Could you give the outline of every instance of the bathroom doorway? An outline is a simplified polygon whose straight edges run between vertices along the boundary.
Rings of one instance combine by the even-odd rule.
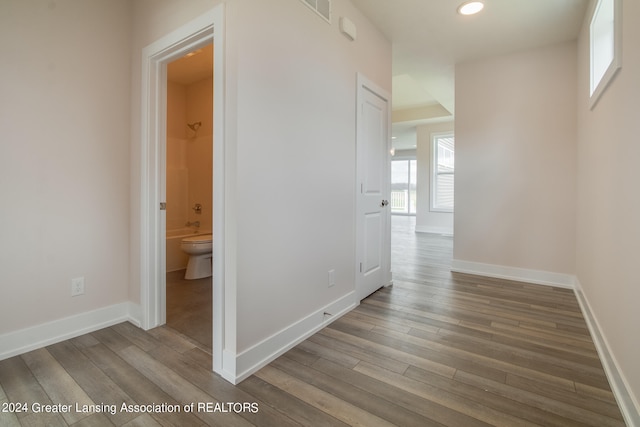
[[[166,79],[167,64],[213,42],[214,92],[213,96],[214,148],[213,233],[216,237],[213,243],[213,298],[212,302],[213,330],[212,348],[213,370],[231,382],[235,382],[234,359],[222,355],[229,352],[227,338],[235,336],[236,320],[234,315],[227,313],[228,296],[235,294],[235,282],[227,279],[235,273],[226,269],[228,262],[235,266],[235,254],[227,250],[226,237],[228,225],[225,221],[227,206],[225,202],[227,196],[226,175],[235,173],[235,163],[227,160],[225,153],[227,146],[225,131],[225,5],[221,3],[142,49],[141,109],[139,175],[133,175],[140,178],[140,193],[139,204],[132,207],[139,215],[139,252],[133,254],[138,257],[140,269],[132,274],[139,274],[140,294],[140,306],[133,305],[131,311],[133,320],[146,330],[166,324],[166,201],[165,194],[166,158]]]
[[[210,353],[212,349],[212,252],[213,204],[213,43],[194,49],[167,64],[166,116],[166,162],[165,177],[166,199],[166,325],[182,334]],[[184,245],[185,239],[198,248],[198,254],[188,254]],[[197,262],[198,272],[194,275],[194,267]]]

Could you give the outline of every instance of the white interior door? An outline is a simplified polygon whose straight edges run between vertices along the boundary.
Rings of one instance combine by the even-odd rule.
[[[357,176],[356,229],[356,293],[359,301],[391,282],[390,264],[390,218],[389,195],[390,177],[389,173],[390,161],[389,154],[390,146],[390,99],[388,95],[365,78],[359,75],[358,80],[357,109]]]

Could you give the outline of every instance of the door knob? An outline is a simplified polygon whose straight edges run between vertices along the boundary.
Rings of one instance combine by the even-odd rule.
[[[380,207],[384,207],[388,205],[389,203],[389,201],[387,200],[382,200],[381,205],[380,203]]]

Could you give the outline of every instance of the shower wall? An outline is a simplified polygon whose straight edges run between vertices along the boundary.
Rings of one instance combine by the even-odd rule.
[[[185,84],[169,81],[167,85],[167,138],[166,157],[167,173],[166,187],[167,209],[167,232],[185,228],[187,222],[200,221],[199,232],[210,232],[212,228],[212,208],[213,128],[212,118],[213,84],[212,77],[189,84]],[[196,131],[190,130],[187,123],[202,122],[201,126]],[[202,205],[202,212],[198,215],[192,208],[197,204]],[[171,264],[168,258],[166,264]]]

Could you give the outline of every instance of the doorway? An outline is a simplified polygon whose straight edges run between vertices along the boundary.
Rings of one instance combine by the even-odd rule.
[[[357,160],[356,221],[356,297],[359,302],[383,286],[391,284],[390,259],[390,211],[389,200],[391,135],[390,134],[390,98],[387,93],[363,76],[358,73],[357,92],[357,125],[356,148]]]
[[[210,353],[212,349],[212,281],[211,254],[213,213],[213,43],[191,51],[167,64],[166,101],[166,167],[165,172],[166,204],[166,325],[192,340],[202,349]],[[181,242],[189,240],[194,247],[209,248],[207,253],[191,256],[183,250]],[[193,271],[198,266],[197,274],[186,274],[189,262]]]
[[[401,159],[394,158],[391,162],[391,186],[390,203],[392,215],[416,215],[417,185],[417,160],[413,158]]]
[[[213,370],[233,382],[232,359],[228,369],[223,359],[225,331],[229,328],[233,332],[235,328],[235,319],[231,316],[225,324],[225,243],[224,208],[225,204],[224,107],[224,5],[222,3],[143,49],[142,76],[140,181],[140,310],[138,316],[142,329],[150,329],[166,323],[166,196],[166,82],[167,64],[193,51],[212,43],[214,47],[214,71],[213,120],[216,124],[213,131],[215,142],[213,160],[214,169],[212,232],[216,236],[213,246],[213,270],[217,272],[213,279],[212,326],[212,348]]]

